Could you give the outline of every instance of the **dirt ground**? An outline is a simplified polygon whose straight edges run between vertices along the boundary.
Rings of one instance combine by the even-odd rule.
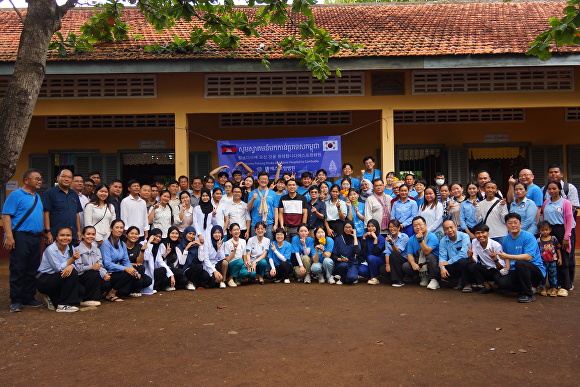
[[[163,293],[67,314],[48,311],[45,307],[9,314],[8,277],[0,275],[0,375],[3,385],[81,385],[92,386],[195,385],[199,386],[302,385],[367,385],[470,386],[541,385],[578,386],[580,382],[580,342],[578,332],[580,298],[574,290],[568,298],[538,298],[533,304],[518,304],[513,296],[465,294],[449,289],[431,291],[412,284],[399,289],[384,285],[277,284],[249,285],[234,288]]]

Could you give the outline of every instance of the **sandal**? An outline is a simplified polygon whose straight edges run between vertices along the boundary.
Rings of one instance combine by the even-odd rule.
[[[549,296],[552,297],[557,297],[557,290],[556,288],[552,288],[550,291],[550,292]]]
[[[106,300],[112,302],[123,302],[124,300],[115,295],[111,296],[109,296],[105,297]]]
[[[547,292],[546,288],[542,288],[542,291],[541,289],[540,295],[546,297],[548,295]]]

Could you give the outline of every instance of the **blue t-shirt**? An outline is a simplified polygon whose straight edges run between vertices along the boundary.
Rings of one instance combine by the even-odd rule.
[[[374,179],[381,178],[381,171],[377,169],[375,169],[374,168],[373,173],[368,173],[365,171],[362,178],[367,179],[372,183]]]
[[[527,192],[526,197],[530,199],[535,203],[537,207],[541,207],[543,203],[543,194],[541,188],[535,184],[531,184],[528,188],[527,186]]]
[[[266,224],[271,226],[274,222],[274,212],[277,208],[277,204],[279,200],[273,190],[268,189],[267,192],[259,189],[255,189],[249,193],[248,198],[248,203],[252,200],[254,193],[257,192],[259,197],[254,200],[252,210],[250,211],[251,219],[251,223],[252,229],[255,224],[262,220],[262,216],[259,212],[261,203],[261,200],[266,200],[268,207],[267,220]]]
[[[530,233],[522,230],[516,239],[512,238],[511,234],[506,235],[503,240],[502,247],[503,252],[512,255],[528,254],[532,256],[531,263],[537,266],[545,277],[546,275],[546,270],[543,264],[536,238]],[[515,270],[514,260],[511,261],[510,270]]]
[[[35,195],[38,199],[34,209],[19,228],[18,231],[34,233],[40,233],[43,229],[43,202],[38,194],[33,195],[27,192],[24,189],[20,188],[19,189],[11,193],[5,201],[2,213],[11,217],[11,224],[12,230],[16,226],[33,205],[35,200]]]
[[[302,256],[304,254],[304,250],[303,246],[300,241],[300,237],[299,235],[295,235],[292,239],[292,253],[298,253]],[[311,257],[315,254],[314,247],[315,246],[314,239],[310,237],[306,237],[306,247],[311,249],[310,250],[309,256]]]
[[[526,197],[519,205],[514,200],[510,205],[510,212],[520,214],[522,223],[521,229],[529,232],[534,235],[538,233],[536,222],[536,218],[538,207],[536,206],[534,201]]]
[[[291,264],[292,245],[289,242],[285,241],[283,242],[283,246],[279,248],[277,241],[274,241],[274,245],[276,249],[276,251],[280,253],[281,255],[285,257],[288,263]],[[268,258],[273,260],[275,266],[276,266],[280,265],[281,261],[275,253],[270,246],[270,249],[268,253]]]
[[[432,232],[427,233],[427,246],[433,249],[431,253],[432,254],[438,257],[439,255],[439,240],[436,234]],[[418,252],[421,248],[419,241],[417,239],[416,235],[413,235],[409,240],[407,247],[407,253],[412,255]]]
[[[360,190],[360,182],[358,179],[351,176],[350,178],[351,180],[351,187],[354,188],[358,190]],[[340,190],[342,190],[342,185],[341,185],[343,178],[339,178],[341,179],[338,179],[333,183],[339,186]],[[330,189],[332,186],[331,184]]]

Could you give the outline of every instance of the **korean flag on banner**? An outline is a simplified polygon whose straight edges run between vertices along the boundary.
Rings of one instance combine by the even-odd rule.
[[[336,140],[332,140],[334,141],[323,141],[323,150],[326,151],[337,151],[338,149],[338,144]]]

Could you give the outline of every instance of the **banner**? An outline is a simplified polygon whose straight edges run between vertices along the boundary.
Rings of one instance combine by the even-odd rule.
[[[275,139],[246,140],[228,141],[217,141],[219,165],[226,165],[230,167],[229,173],[233,172],[233,169],[244,170],[240,167],[235,169],[236,163],[243,162],[254,171],[253,177],[257,177],[259,172],[264,171],[269,173],[270,179],[275,176],[278,162],[282,163],[281,174],[285,172],[295,173],[298,179],[302,172],[309,171],[315,174],[318,169],[325,169],[330,177],[337,177],[341,175],[341,147],[340,136],[327,136],[325,137],[287,138]]]

